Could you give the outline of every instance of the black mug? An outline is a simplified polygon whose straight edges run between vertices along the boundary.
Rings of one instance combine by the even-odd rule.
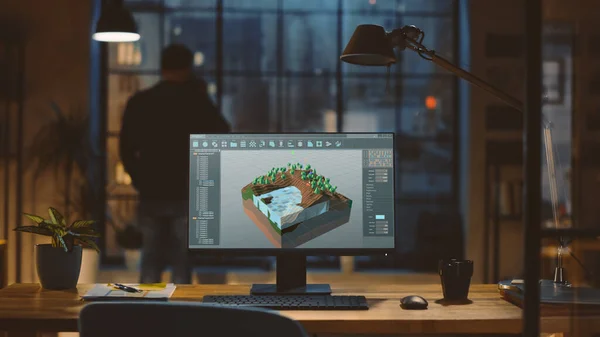
[[[438,269],[441,281],[444,299],[451,301],[460,301],[467,300],[469,291],[470,284],[473,273],[473,261],[467,260],[449,259],[451,260],[440,260]]]

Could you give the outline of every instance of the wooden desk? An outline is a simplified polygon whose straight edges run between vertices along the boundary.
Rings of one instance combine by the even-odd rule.
[[[419,333],[462,334],[517,334],[521,332],[521,309],[503,300],[497,290],[496,285],[472,285],[470,293],[471,304],[450,306],[445,306],[435,302],[442,297],[440,285],[358,285],[340,286],[332,285],[334,294],[353,295],[366,295],[371,309],[367,311],[283,311],[282,314],[298,321],[312,334],[396,334]],[[10,336],[33,336],[36,332],[77,331],[77,321],[80,310],[85,303],[81,301],[79,295],[85,293],[91,286],[81,286],[75,291],[51,291],[42,289],[36,284],[14,284],[0,291],[0,330],[8,331]],[[177,287],[171,301],[200,301],[205,294],[248,294],[250,287],[239,285],[185,285]],[[429,310],[417,311],[404,310],[399,307],[400,298],[414,294],[421,295],[429,301]],[[570,320],[553,317],[546,327],[552,332],[569,331]]]

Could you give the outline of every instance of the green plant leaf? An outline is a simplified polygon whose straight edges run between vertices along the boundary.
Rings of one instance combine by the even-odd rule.
[[[100,237],[100,234],[96,232],[93,228],[75,228],[77,229],[72,229],[67,232],[68,233],[74,236],[91,237]]]
[[[50,206],[48,210],[51,220],[52,218],[53,223],[59,225],[66,227],[66,222],[62,214],[55,209],[51,207]]]
[[[40,216],[30,214],[26,213],[24,213],[24,216],[28,218],[34,222],[39,225],[41,223],[45,221],[45,219]]]
[[[58,242],[61,247],[67,252],[69,251],[68,247],[64,240],[62,236],[56,236]]]
[[[43,221],[39,226],[40,227],[45,228],[52,231],[55,235],[59,236],[63,236],[66,235],[66,231],[64,227],[60,225],[56,224],[47,221]]]
[[[26,232],[34,234],[42,235],[47,236],[53,236],[54,232],[51,230],[47,228],[36,226],[21,226],[16,228],[15,227],[14,231],[22,232]]]
[[[97,245],[92,239],[79,237],[75,239],[78,243],[84,247],[87,247],[92,248],[98,252],[99,254],[100,250],[99,247]]]
[[[92,220],[78,220],[74,222],[73,222],[70,227],[71,229],[80,228],[88,228],[96,223],[96,221]]]

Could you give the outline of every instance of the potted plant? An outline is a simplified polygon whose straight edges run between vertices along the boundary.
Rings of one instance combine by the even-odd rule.
[[[51,101],[50,108],[53,118],[49,119],[41,128],[34,139],[28,151],[27,165],[33,170],[32,194],[34,198],[32,208],[35,203],[35,196],[37,188],[37,182],[48,173],[53,173],[58,191],[57,195],[60,199],[64,213],[65,219],[82,218],[95,218],[102,210],[99,206],[104,202],[100,196],[106,186],[100,186],[95,162],[100,155],[91,142],[89,130],[90,121],[88,113],[84,110],[76,107],[67,111],[62,109],[57,103]],[[95,283],[97,277],[99,261],[99,255],[94,249],[84,249],[83,254],[80,281],[86,283]],[[105,214],[105,222],[111,222],[110,214]]]
[[[94,227],[95,221],[91,220],[78,220],[68,225],[64,217],[55,209],[51,207],[48,210],[50,218],[46,219],[40,216],[29,214],[24,215],[33,221],[35,225],[16,227],[14,231],[36,234],[51,237],[51,244],[36,244],[36,267],[42,288],[56,290],[71,289],[76,287],[81,269],[82,255],[82,247],[90,247],[99,252],[99,248],[93,239],[99,237]]]
[[[121,229],[113,227],[116,233],[116,240],[118,245],[125,250],[125,264],[128,270],[133,271],[137,270],[141,255],[140,249],[141,249],[143,241],[143,236],[141,231],[137,227],[132,224],[128,224],[125,228]]]

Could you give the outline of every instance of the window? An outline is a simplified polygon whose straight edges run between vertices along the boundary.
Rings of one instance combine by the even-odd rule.
[[[129,0],[125,3],[134,12],[142,37],[139,42],[111,45],[109,49],[108,145],[108,204],[111,211],[118,212],[123,221],[135,221],[130,212],[135,201],[135,191],[126,183],[130,180],[121,174],[117,150],[121,116],[128,97],[134,92],[151,86],[159,81],[159,58],[161,48],[170,43],[184,43],[194,52],[195,73],[207,80],[209,93],[237,132],[343,132],[392,131],[398,134],[398,166],[397,173],[399,211],[408,233],[415,233],[419,209],[451,208],[456,189],[454,164],[459,156],[454,150],[456,85],[454,77],[411,52],[397,53],[398,63],[389,69],[340,64],[339,56],[357,25],[368,23],[382,25],[388,30],[407,25],[416,25],[427,33],[424,44],[450,60],[455,59],[454,41],[457,35],[454,19],[455,1],[447,0],[206,0]],[[105,254],[119,255],[118,249],[108,249]],[[107,231],[107,243],[115,241]],[[360,264],[366,268],[369,262]]]

